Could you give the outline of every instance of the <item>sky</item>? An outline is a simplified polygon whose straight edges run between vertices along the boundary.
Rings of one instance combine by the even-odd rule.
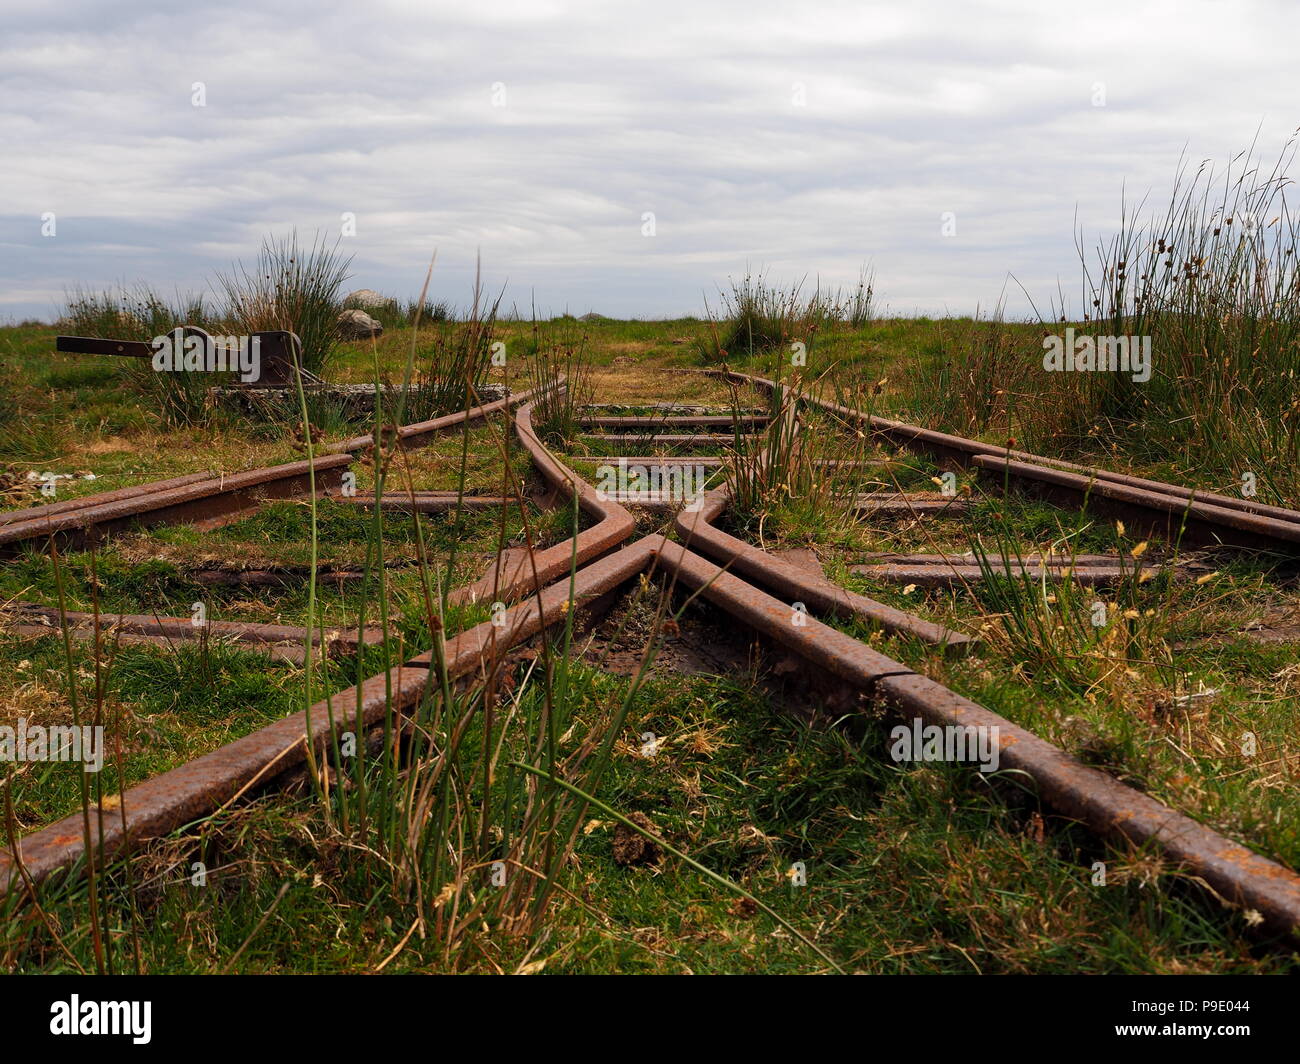
[[[70,290],[146,282],[165,294],[211,292],[215,272],[252,259],[266,236],[322,237],[353,258],[348,286],[414,297],[436,252],[431,295],[465,305],[479,257],[486,285],[522,311],[653,318],[703,314],[731,279],[762,270],[775,283],[851,289],[870,264],[880,310],[899,315],[988,313],[1002,300],[1010,317],[1080,301],[1076,226],[1088,246],[1118,225],[1122,203],[1166,198],[1180,162],[1223,164],[1258,138],[1259,155],[1272,162],[1300,123],[1300,5],[1283,2],[800,2],[430,2],[177,4],[153,0],[0,2],[0,319],[54,318]]]

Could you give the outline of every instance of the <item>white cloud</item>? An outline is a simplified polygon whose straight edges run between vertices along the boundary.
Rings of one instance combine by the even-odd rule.
[[[267,231],[337,231],[342,211],[357,213],[355,285],[413,295],[435,246],[437,295],[464,300],[480,248],[489,279],[511,279],[507,300],[631,315],[695,312],[725,276],[765,263],[777,274],[851,286],[863,260],[875,261],[881,297],[897,310],[968,312],[996,301],[1012,273],[1046,304],[1060,279],[1074,290],[1074,216],[1091,229],[1115,224],[1121,191],[1167,190],[1180,154],[1221,161],[1247,145],[1263,121],[1262,155],[1274,154],[1295,125],[1291,50],[1300,12],[1286,3],[1134,3],[1106,0],[1068,10],[1032,3],[812,3],[761,9],[750,3],[371,3],[328,10],[306,3],[189,8],[129,0],[117,5],[65,4],[56,12],[8,9],[0,49],[0,314],[49,314],[68,285],[148,280],[163,288],[202,288],[213,270],[252,253]],[[40,237],[42,212],[57,212],[57,237]],[[957,236],[940,237],[942,212],[956,212]],[[642,212],[656,213],[657,236],[641,237]],[[204,82],[208,106],[190,106],[193,82]],[[492,106],[495,82],[505,84],[506,107]],[[1026,307],[1014,284],[1007,291],[1012,311]]]

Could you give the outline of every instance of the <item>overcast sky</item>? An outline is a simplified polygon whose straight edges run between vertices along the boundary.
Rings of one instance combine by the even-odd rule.
[[[727,278],[764,265],[772,278],[852,286],[864,261],[875,264],[878,298],[896,313],[971,313],[1006,296],[1012,314],[1028,311],[1016,281],[1046,304],[1060,281],[1078,305],[1074,217],[1091,233],[1115,226],[1125,184],[1131,197],[1168,190],[1181,154],[1223,162],[1255,137],[1271,162],[1300,120],[1300,5],[1283,2],[981,2],[565,2],[557,0],[342,4],[235,0],[213,4],[0,1],[0,317],[52,317],[68,287],[147,281],[165,292],[207,290],[212,271],[251,257],[267,233],[340,234],[348,212],[356,224],[341,246],[354,256],[352,287],[414,296],[435,248],[434,295],[465,302],[480,249],[486,278],[522,308],[651,317],[701,312]],[[944,212],[955,215],[955,234],[944,235]]]

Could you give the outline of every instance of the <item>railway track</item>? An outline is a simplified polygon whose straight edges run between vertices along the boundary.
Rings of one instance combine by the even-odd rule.
[[[287,779],[313,755],[325,758],[337,734],[374,727],[388,715],[407,713],[443,684],[490,677],[512,650],[562,620],[571,610],[597,604],[642,576],[688,590],[800,664],[817,683],[836,685],[900,716],[943,728],[984,728],[999,736],[1002,764],[1031,778],[1041,801],[1102,837],[1157,851],[1226,900],[1258,913],[1269,932],[1300,938],[1300,875],[1091,766],[828,622],[852,620],[959,655],[971,653],[977,638],[843,588],[723,531],[717,523],[732,503],[726,487],[717,487],[673,510],[669,526],[638,536],[637,498],[600,491],[542,443],[533,423],[535,393],[527,393],[396,432],[399,446],[418,446],[455,427],[513,411],[513,432],[553,499],[574,501],[589,524],[561,543],[501,556],[483,577],[448,593],[449,603],[500,603],[497,615],[297,713],[124,791],[109,817],[75,814],[27,835],[0,857],[0,885],[22,890],[89,861],[95,865],[207,816],[239,798]],[[1074,507],[1121,515],[1164,535],[1293,558],[1300,552],[1300,513],[1053,461],[883,419],[808,395],[799,400],[897,445],[971,468],[1003,488],[1015,483]],[[219,480],[178,478],[0,518],[0,549],[57,538],[83,543],[137,524],[190,522],[206,527],[242,516],[272,498],[332,493],[352,458],[375,442],[368,435],[327,447],[321,458]],[[590,416],[583,423],[604,445],[715,446],[770,424],[763,415],[672,414],[660,417]],[[899,555],[883,563],[914,583],[923,568],[942,583],[979,578],[967,563],[952,558]],[[932,513],[941,520],[961,514],[955,501],[894,494],[856,500],[858,512]],[[712,456],[635,456],[573,457],[568,462],[698,464],[716,470],[723,459]],[[440,512],[463,504],[442,492],[380,500],[397,511]],[[1073,575],[1058,559],[1037,558],[1024,571],[1063,578]],[[1079,573],[1096,569],[1098,582],[1111,577],[1106,556],[1072,560]],[[777,394],[783,386],[761,378],[728,373],[730,380]],[[673,499],[646,497],[650,510],[673,509]],[[511,500],[496,496],[473,505],[498,506]],[[374,497],[356,496],[353,505],[374,507]]]

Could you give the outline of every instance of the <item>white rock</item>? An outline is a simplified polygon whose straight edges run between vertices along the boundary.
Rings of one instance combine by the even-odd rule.
[[[385,306],[395,301],[371,289],[360,289],[350,293],[345,297],[344,302],[362,308],[373,308]]]
[[[337,329],[340,336],[347,340],[364,339],[381,335],[384,327],[379,322],[363,311],[358,309],[342,311],[337,320]]]

